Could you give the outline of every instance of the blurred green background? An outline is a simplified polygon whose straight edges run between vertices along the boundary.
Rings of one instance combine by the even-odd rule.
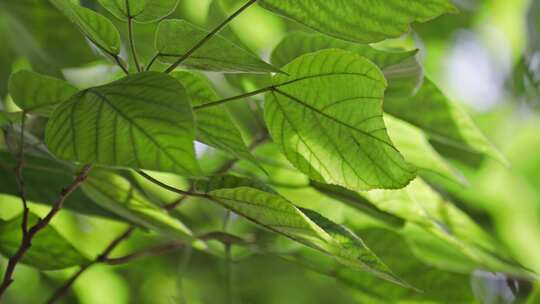
[[[425,24],[415,24],[410,34],[402,38],[384,42],[384,47],[418,48],[425,71],[451,99],[464,105],[480,127],[509,160],[509,167],[490,159],[467,157],[443,147],[440,152],[459,161],[451,163],[461,171],[468,182],[467,188],[450,183],[441,191],[499,242],[508,254],[533,271],[540,273],[540,112],[540,0],[454,0],[462,12],[457,15],[447,15]],[[232,269],[220,258],[186,248],[157,257],[146,257],[122,266],[96,265],[79,279],[63,303],[97,303],[101,304],[146,303],[225,303],[230,292],[237,303],[375,303],[368,290],[339,283],[330,273],[322,274],[277,255],[234,247]],[[7,79],[12,71],[30,65],[34,70],[63,77],[82,87],[106,82],[114,68],[94,53],[80,34],[44,0],[0,0],[0,96],[6,96]],[[448,303],[467,303],[477,301],[483,303],[540,303],[540,285],[528,282],[518,284],[501,274],[484,272],[460,262],[456,253],[434,243],[427,234],[416,231],[414,226],[404,228],[401,234],[378,234],[381,226],[350,208],[308,189],[276,186],[296,204],[317,210],[332,219],[366,233],[368,242],[378,254],[386,239],[388,246],[402,246],[412,260],[414,256],[445,271],[442,275],[455,275],[462,285],[437,286],[440,290],[456,288],[458,292],[471,293],[460,298],[448,298]],[[254,6],[232,22],[223,34],[266,58],[285,34],[302,27]],[[52,224],[82,252],[91,257],[100,253],[107,244],[125,229],[126,225],[112,220],[63,211]],[[75,269],[42,273],[23,265],[17,269],[16,280],[5,299],[5,303],[42,303]],[[241,1],[225,0],[182,0],[172,17],[185,19],[209,29],[217,23]],[[180,210],[182,219],[198,233],[220,230],[224,215],[223,209],[190,199]],[[145,63],[153,54],[153,33],[156,26],[136,24],[137,48]],[[119,255],[160,242],[159,235],[139,231],[114,253]],[[226,97],[239,92],[239,86],[250,87],[254,84],[239,77],[227,77],[211,74],[211,78]],[[234,216],[228,229],[246,237],[271,238],[269,234]],[[258,124],[240,104],[231,106],[247,137],[252,136]],[[19,198],[12,196],[0,195],[0,218],[9,219],[20,211]],[[217,152],[201,147],[208,166],[223,159]],[[303,179],[288,173],[286,168],[268,167],[289,182]],[[264,145],[255,152],[262,160],[277,152],[271,145]],[[440,303],[432,298],[410,297],[402,303]],[[176,196],[152,189],[161,201],[172,201]],[[93,0],[81,0],[82,4],[106,14]],[[32,208],[43,215],[47,210],[45,206],[34,204]],[[279,238],[280,249],[295,246]],[[249,164],[241,163],[236,170],[252,169]],[[125,31],[125,25],[115,20],[120,31]],[[10,107],[9,98],[3,98],[6,108]],[[272,238],[268,246],[277,246]],[[7,261],[0,257],[0,266]]]

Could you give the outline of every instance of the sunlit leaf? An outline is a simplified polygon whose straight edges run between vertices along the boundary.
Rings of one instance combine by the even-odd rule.
[[[118,55],[120,51],[120,37],[119,33],[112,22],[105,17],[91,10],[78,5],[69,0],[48,0],[52,3],[72,22],[73,22],[86,37],[102,50],[109,54]]]
[[[216,35],[196,51],[187,59],[181,64],[187,67],[202,70],[229,72],[277,72],[280,71],[267,63],[263,61],[249,51],[240,47],[220,36]],[[156,35],[156,48],[160,55],[159,59],[167,63],[173,63],[185,54],[195,45],[209,33],[205,30],[200,28],[184,20],[165,20],[159,23]]]
[[[42,230],[33,238],[31,247],[23,257],[21,262],[42,270],[51,270],[67,268],[73,266],[86,264],[90,261],[78,251],[63,237],[51,226],[47,226]],[[7,257],[12,256],[18,249],[22,239],[22,215],[21,215],[7,221],[0,220],[0,253]],[[39,219],[36,215],[30,213],[28,217],[28,225],[30,227],[37,223]]]
[[[385,111],[400,119],[404,120],[420,128],[433,140],[467,151],[485,154],[503,163],[507,162],[505,158],[488,140],[476,126],[472,120],[459,105],[450,101],[439,89],[433,82],[426,78],[422,86],[416,95],[411,97],[395,97],[385,99],[384,108]]]
[[[455,6],[448,0],[413,0],[409,1],[393,0],[380,1],[358,0],[338,0],[334,1],[316,0],[297,0],[293,1],[273,0],[263,0],[259,2],[261,6],[271,11],[297,21],[323,33],[347,40],[366,43],[375,42],[388,38],[397,37],[407,32],[412,22],[425,22],[442,14],[457,12]]]
[[[194,123],[188,96],[180,83],[175,79],[165,74],[154,72],[146,72],[129,76],[109,84],[84,90],[75,95],[68,101],[57,107],[47,126],[46,141],[48,148],[59,158],[85,163],[94,163],[108,166],[136,168],[172,172],[187,175],[197,175],[199,171],[192,142],[195,137]]]
[[[196,111],[194,115],[196,121],[197,137],[198,140],[208,145],[227,152],[236,157],[241,159],[245,159],[257,164],[257,162],[253,156],[248,150],[244,142],[241,134],[225,106],[217,106],[200,109]],[[185,88],[193,106],[199,106],[220,99],[208,80],[201,75],[183,71],[181,72],[175,72],[170,75],[179,80]]]
[[[31,71],[23,70],[14,74],[10,77],[8,90],[15,103],[23,110],[30,113],[35,112],[49,116],[56,105],[65,101],[78,92],[78,89],[64,81],[56,78],[43,75]]]
[[[265,110],[265,119],[273,139],[280,147],[287,158],[295,167],[315,180],[326,183],[340,185],[350,189],[399,188],[403,187],[414,177],[415,169],[405,161],[388,137],[382,116],[382,103],[386,82],[380,70],[372,63],[353,53],[334,49],[308,54],[298,58],[282,69],[289,75],[276,75],[273,79],[273,89],[266,95]]]

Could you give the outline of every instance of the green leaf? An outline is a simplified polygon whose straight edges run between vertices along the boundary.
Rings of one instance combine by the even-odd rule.
[[[417,167],[419,175],[427,177],[435,175],[446,179],[453,182],[463,184],[465,179],[456,173],[457,171],[450,166],[443,157],[439,155],[437,151],[431,146],[426,135],[418,128],[406,122],[397,119],[389,115],[385,115],[384,120],[387,127],[390,138],[399,151],[403,154],[405,160]]]
[[[382,117],[382,103],[386,82],[380,70],[371,62],[353,53],[334,49],[303,55],[283,68],[287,75],[274,75],[272,91],[266,95],[265,110],[265,119],[269,130],[275,143],[279,145],[287,158],[295,167],[316,181],[338,185],[354,190],[380,188],[402,188],[415,176],[415,169],[405,161],[388,137]]]
[[[110,211],[131,222],[152,230],[156,230],[162,232],[178,237],[191,240],[193,239],[191,231],[180,221],[171,217],[162,209],[151,203],[127,180],[121,176],[111,172],[101,169],[94,169],[90,174],[85,183],[81,185],[82,190],[97,204],[103,208]]]
[[[10,77],[8,89],[13,100],[23,111],[31,113],[38,113],[47,116],[51,114],[56,105],[65,101],[78,92],[77,88],[62,80],[30,71],[22,70],[14,74]]]
[[[433,140],[456,148],[475,153],[485,154],[505,164],[508,163],[506,159],[486,138],[476,126],[472,120],[459,105],[450,101],[431,80],[425,78],[422,86],[416,95],[412,97],[404,97],[400,98],[396,97],[386,99],[384,105],[384,110],[389,113],[398,118],[406,121],[420,128]]]
[[[305,54],[327,49],[337,48],[349,51],[355,53],[368,59],[382,69],[398,64],[415,55],[418,50],[399,52],[393,52],[378,50],[366,44],[353,43],[317,33],[293,32],[286,35],[280,43],[276,46],[271,55],[271,63],[279,67],[286,65],[298,57]]]
[[[130,17],[134,20],[141,23],[148,23],[157,21],[171,14],[176,8],[178,4],[178,0],[98,0],[100,4],[108,10],[113,15],[121,20],[126,20]]]
[[[26,196],[29,201],[50,206],[55,202],[62,189],[71,182],[76,171],[63,163],[50,159],[29,155],[25,155],[24,171],[22,172],[25,183],[29,186],[26,187]],[[64,208],[83,214],[108,218],[116,220],[120,219],[118,216],[94,204],[80,189],[76,189],[73,193],[66,198],[65,204]],[[13,171],[17,160],[7,151],[0,151],[0,193],[15,196],[19,196],[19,187]]]
[[[332,277],[341,283],[352,287],[359,303],[374,303],[378,304],[397,303],[474,303],[474,296],[470,288],[469,274],[461,274],[444,271],[425,262],[414,254],[405,238],[397,233],[389,230],[377,228],[371,228],[357,231],[367,245],[398,275],[420,291],[412,289],[406,289],[377,279],[366,273],[358,272],[330,260],[322,258],[307,250],[298,250],[294,252],[280,254],[284,258],[313,271]]]
[[[325,184],[314,181],[310,181],[310,186],[311,186],[320,192],[328,196],[344,203],[356,209],[393,227],[402,227],[405,223],[404,219],[391,213],[388,213],[379,209],[368,200],[356,192],[347,189],[339,186]]]
[[[196,122],[197,138],[201,142],[213,147],[224,151],[240,159],[245,159],[250,161],[259,166],[257,161],[247,148],[241,134],[226,107],[220,106],[204,108],[199,110],[194,113]],[[179,80],[186,89],[187,93],[190,98],[192,106],[197,106],[221,99],[220,98],[210,83],[203,75],[183,71],[181,72],[174,72],[170,75]]]
[[[383,279],[405,286],[407,285],[394,275],[370,250],[355,234],[343,227],[334,223],[315,212],[307,209],[300,209],[283,197],[264,186],[262,187],[252,181],[236,177],[211,179],[205,187],[212,191],[207,192],[209,198],[241,216],[274,232],[280,234],[331,256],[348,267],[358,270],[367,271]]]
[[[119,55],[121,43],[119,33],[112,22],[105,17],[89,9],[85,8],[73,3],[69,0],[48,0],[72,22],[76,25],[83,34],[98,47],[107,53],[113,55]]]
[[[86,264],[90,261],[78,251],[50,225],[49,225],[36,234],[32,242],[32,246],[22,258],[22,262],[42,270],[53,270],[62,269],[78,265]],[[22,232],[21,228],[22,220],[22,215],[21,215],[7,221],[0,220],[0,253],[6,257],[10,257],[17,251],[22,239]],[[28,217],[28,224],[30,228],[39,221],[39,218],[31,212]]]
[[[361,0],[340,0],[336,1],[316,0],[297,0],[293,1],[273,0],[262,0],[258,3],[266,9],[294,20],[323,33],[343,39],[357,42],[368,43],[380,41],[389,38],[398,37],[409,30],[409,25],[413,22],[425,22],[445,13],[455,13],[458,9],[448,0],[412,0],[408,1],[396,0],[377,1]]]
[[[250,52],[242,48],[227,40],[219,35],[215,35],[214,37],[198,49],[187,59],[182,64],[187,67],[202,70],[228,72],[257,72],[261,73],[278,72],[280,70],[265,62]],[[205,30],[200,28],[184,20],[164,20],[159,23],[156,35],[155,46],[160,55],[159,59],[166,63],[172,63],[182,56],[209,33]]]
[[[302,55],[313,52],[327,49],[336,48],[350,51],[366,58],[373,62],[382,70],[389,85],[385,92],[385,97],[397,95],[400,96],[411,96],[416,92],[423,78],[423,70],[416,58],[417,50],[407,51],[385,51],[376,49],[366,44],[362,44],[354,43],[338,39],[321,34],[314,34],[302,32],[293,32],[285,37],[274,50],[271,57],[271,62],[278,67],[282,67],[296,58]]]
[[[57,108],[48,123],[45,136],[46,143],[53,154],[60,158],[83,163],[92,163],[101,165],[164,171],[187,175],[196,175],[200,172],[195,156],[193,141],[195,137],[194,123],[189,100],[184,88],[177,80],[166,74],[154,72],[145,72],[125,77],[112,83],[83,90]]]

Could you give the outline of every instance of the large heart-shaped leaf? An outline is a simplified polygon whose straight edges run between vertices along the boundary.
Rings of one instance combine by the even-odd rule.
[[[422,86],[416,95],[409,97],[405,96],[401,97],[394,96],[385,100],[384,107],[385,111],[420,128],[433,140],[463,150],[487,155],[503,163],[507,163],[506,159],[481,132],[463,109],[458,105],[450,101],[430,79],[426,78]]]
[[[366,43],[375,42],[388,38],[397,37],[408,31],[411,22],[425,22],[442,14],[458,11],[449,0],[411,0],[407,1],[397,0],[373,1],[367,0],[262,0],[258,2],[261,6],[274,12],[297,21],[323,33],[347,40]]]
[[[187,59],[182,64],[187,67],[203,70],[229,72],[276,72],[280,71],[262,60],[250,52],[240,47],[216,34],[213,38],[199,48]],[[184,20],[165,20],[159,23],[156,35],[156,48],[158,52],[160,60],[167,63],[173,63],[189,51],[195,45],[206,36],[208,32]]]
[[[197,139],[205,144],[224,151],[240,159],[245,159],[257,164],[256,160],[246,147],[241,134],[225,106],[218,106],[216,107],[210,107],[198,110],[194,113],[196,122],[197,134]],[[219,97],[208,80],[202,75],[183,71],[170,74],[180,81],[186,89],[193,106],[199,106],[214,101],[219,100]]]
[[[193,142],[195,137],[194,122],[189,99],[182,85],[175,79],[168,75],[155,72],[146,72],[129,76],[106,85],[91,88],[81,91],[66,102],[57,107],[47,126],[45,140],[51,152],[60,158],[83,163],[92,163],[110,166],[134,168],[173,172],[185,175],[197,175],[199,170],[195,157]]]
[[[326,49],[336,48],[350,51],[366,58],[373,62],[382,70],[389,85],[385,93],[385,97],[397,95],[402,96],[410,96],[415,93],[420,85],[423,78],[423,70],[419,63],[415,57],[417,50],[407,51],[385,51],[376,49],[366,44],[361,44],[345,41],[321,34],[316,34],[300,32],[294,32],[285,36],[274,50],[271,57],[272,64],[281,67],[302,55],[313,52]]]
[[[290,162],[301,171],[317,181],[340,185],[353,190],[380,188],[402,188],[415,176],[415,169],[406,162],[390,141],[382,117],[382,103],[386,82],[380,70],[371,62],[353,53],[340,50],[326,50],[299,57],[283,68],[287,75],[275,75],[272,90],[266,95],[265,112],[265,119],[273,139],[280,147]]]
[[[386,265],[380,261],[362,241],[359,237],[346,228],[331,221],[311,210],[298,208],[283,197],[264,186],[260,186],[255,181],[231,176],[227,178],[217,177],[209,180],[205,185],[198,184],[199,189],[205,189],[209,198],[241,216],[274,232],[280,234],[333,257],[341,263],[353,269],[367,271],[381,278],[407,287],[407,284],[394,275]]]
[[[22,262],[42,270],[53,270],[67,268],[73,266],[86,264],[90,261],[78,251],[50,225],[41,230],[33,239],[31,247],[22,258]],[[0,220],[0,253],[6,257],[10,257],[17,251],[22,239],[22,232],[21,227],[22,215],[21,215],[7,221]],[[35,215],[30,213],[28,217],[28,224],[31,228],[40,219]]]
[[[91,10],[75,4],[69,0],[48,0],[53,4],[72,22],[76,25],[83,34],[98,47],[107,53],[113,55],[118,55],[120,51],[120,35],[114,24],[105,17]]]
[[[36,112],[48,116],[52,111],[56,105],[67,100],[73,95],[78,92],[78,89],[66,82],[56,78],[43,75],[31,71],[23,70],[14,74],[10,77],[8,89],[13,100],[24,112]]]
[[[138,22],[143,23],[155,22],[165,17],[173,12],[178,4],[178,0],[98,0],[100,4],[108,10],[113,15],[121,20],[127,20],[128,17]]]

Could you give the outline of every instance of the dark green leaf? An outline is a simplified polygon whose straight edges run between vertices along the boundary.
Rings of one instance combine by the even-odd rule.
[[[411,0],[407,1],[395,0],[378,1],[360,0],[338,0],[334,1],[320,0],[260,0],[260,5],[271,11],[297,21],[323,33],[347,40],[366,43],[376,42],[388,38],[398,37],[409,30],[409,25],[413,22],[424,22],[446,13],[455,13],[458,9],[448,0]]]
[[[193,142],[195,137],[194,122],[188,97],[182,85],[175,79],[165,74],[154,72],[146,72],[129,76],[109,84],[84,90],[74,96],[55,110],[47,126],[46,135],[47,146],[57,156],[63,159],[86,163],[172,172],[187,175],[197,175],[199,170],[195,157]]]
[[[56,105],[65,101],[78,92],[78,89],[64,81],[56,78],[43,75],[31,71],[23,70],[14,74],[10,77],[8,90],[13,100],[23,111],[31,113],[35,112],[46,116],[50,115]]]
[[[388,136],[382,117],[382,103],[386,82],[380,70],[371,62],[353,53],[332,49],[304,55],[294,60],[282,69],[289,75],[276,75],[273,79],[273,89],[266,95],[265,110],[265,119],[273,139],[280,147],[288,159],[295,167],[315,180],[326,183],[340,185],[349,189],[398,188],[404,187],[415,176],[415,170],[410,164],[406,163],[400,153],[392,144]]]
[[[187,67],[202,70],[229,72],[279,72],[278,69],[263,61],[248,51],[240,47],[220,36],[216,35],[196,51],[187,59],[182,64]],[[184,20],[165,20],[159,23],[156,35],[156,48],[160,55],[160,60],[167,63],[173,63],[188,51],[209,33],[205,30],[200,28]]]
[[[38,232],[32,241],[32,246],[22,258],[22,262],[42,270],[53,270],[67,268],[73,266],[86,264],[90,261],[78,251],[50,225]],[[21,230],[22,215],[21,215],[7,221],[0,220],[0,253],[7,257],[11,257],[17,251],[22,239],[22,228]],[[39,219],[36,215],[30,213],[28,219],[28,224],[30,227],[37,223]]]

